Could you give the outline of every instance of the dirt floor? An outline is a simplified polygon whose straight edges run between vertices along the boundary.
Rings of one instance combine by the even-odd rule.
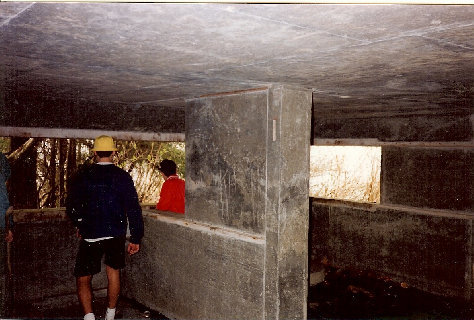
[[[309,287],[308,304],[308,319],[420,319],[474,319],[474,314],[469,304],[465,301],[461,301],[433,295],[415,289],[404,283],[398,283],[388,278],[380,278],[369,272],[353,271],[335,268],[327,267],[324,281],[315,286]],[[12,319],[82,319],[83,315],[78,303],[62,307],[51,309],[28,306],[15,306]],[[134,301],[121,297],[117,309],[116,319],[144,319],[169,320],[165,316]],[[103,319],[107,304],[105,297],[99,297],[94,300],[94,308],[97,319]]]
[[[309,288],[308,307],[308,319],[473,319],[473,314],[468,302],[432,295],[410,287],[405,283],[398,283],[388,278],[379,278],[369,272],[353,271],[334,268],[327,268],[324,281],[317,285]]]
[[[41,308],[37,308],[30,306],[16,306],[12,319],[83,319],[83,315],[78,302],[77,304],[60,308],[49,309]],[[170,320],[158,312],[149,309],[135,301],[124,298],[120,298],[115,319],[141,319],[164,320]],[[96,315],[96,319],[104,319],[107,302],[105,297],[101,297],[94,300],[93,304]]]

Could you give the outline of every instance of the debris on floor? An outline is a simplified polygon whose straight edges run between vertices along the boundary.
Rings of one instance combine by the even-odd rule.
[[[318,284],[310,287],[308,297],[308,319],[347,319],[351,318],[364,319],[372,318],[383,319],[393,318],[412,319],[449,319],[472,318],[472,311],[467,302],[429,294],[411,287],[405,282],[400,283],[386,277],[379,277],[369,271],[356,271],[330,267],[326,267],[324,280]]]

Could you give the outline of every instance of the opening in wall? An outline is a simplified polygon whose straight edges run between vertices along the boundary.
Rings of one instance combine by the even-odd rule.
[[[380,199],[380,178],[381,156],[381,147],[353,146],[311,146],[310,163],[310,197],[331,199],[346,200],[360,202],[379,203]]]
[[[67,196],[69,179],[82,167],[92,164],[94,160],[91,150],[94,143],[92,139],[42,138],[20,138],[0,137],[0,151],[6,154],[11,167],[16,167],[15,176],[10,179],[10,197],[16,208],[50,208],[63,207]],[[171,142],[116,140],[118,150],[114,158],[115,164],[129,173],[132,177],[141,203],[145,206],[154,207],[159,200],[164,178],[157,167],[161,160],[166,159],[173,160],[177,166],[177,175],[183,179],[185,175],[185,142]],[[25,185],[30,186],[29,190],[26,190]]]

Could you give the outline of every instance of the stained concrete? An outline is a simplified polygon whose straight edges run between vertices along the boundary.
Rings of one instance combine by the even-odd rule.
[[[75,319],[79,320],[83,319],[83,313],[82,308],[77,301],[74,305],[64,303],[64,297],[55,297],[57,305],[38,305],[26,304],[20,301],[14,307],[14,312],[10,318],[13,319]],[[135,301],[122,297],[119,298],[118,305],[116,310],[115,319],[119,319],[168,320],[165,316],[140,304]],[[95,293],[93,299],[93,308],[96,318],[103,319],[107,308],[108,301],[105,289]]]
[[[433,98],[429,105],[416,107],[406,106],[404,101],[399,101],[397,107],[391,107],[389,102],[380,101],[375,104],[357,108],[341,108],[340,104],[328,105],[320,101],[319,97],[315,100],[313,121],[314,139],[374,139],[380,142],[414,142],[419,141],[426,142],[441,141],[445,142],[462,141],[471,141],[474,137],[474,127],[470,118],[472,110],[473,97],[469,93],[464,98],[460,98],[453,104],[448,105]]]
[[[268,114],[267,123],[268,127],[266,156],[267,160],[267,181],[265,233],[266,243],[265,266],[265,319],[304,319],[307,315],[307,306],[306,302],[308,274],[307,260],[308,252],[308,215],[307,202],[309,190],[309,162],[310,116],[311,96],[309,92],[301,89],[284,86],[274,86],[269,89],[268,102]]]
[[[14,241],[12,245],[13,297],[17,309],[24,305],[32,306],[39,309],[64,307],[78,304],[76,293],[76,284],[73,272],[79,240],[76,235],[75,229],[70,221],[66,218],[64,210],[58,209],[40,211],[36,210],[25,211],[15,214],[15,220]],[[93,277],[93,285],[95,292],[107,287],[106,282],[105,268],[103,272]],[[13,311],[21,314],[21,309]]]
[[[204,97],[189,101],[186,114],[186,217],[193,221],[204,222],[263,235],[265,239],[264,270],[263,317],[267,319],[300,319],[306,317],[307,273],[308,188],[311,92],[300,88],[276,85],[266,88]]]
[[[474,148],[435,148],[386,146],[382,148],[381,187],[381,203],[440,209],[444,209],[474,212]]]
[[[239,229],[260,234],[264,234],[265,208],[266,176],[267,115],[267,89],[238,94],[209,97],[190,101],[186,114],[186,175],[186,214],[190,219]]]
[[[290,5],[29,3],[0,3],[0,126],[133,131],[181,134],[191,128],[193,162],[200,166],[190,170],[187,211],[191,223],[207,224],[209,228],[196,230],[182,222],[163,222],[171,230],[183,231],[174,242],[181,243],[180,261],[165,266],[153,252],[136,257],[153,266],[180,267],[193,276],[184,280],[169,271],[132,269],[142,286],[130,289],[149,304],[165,306],[170,313],[178,312],[162,298],[167,295],[184,304],[166,285],[160,293],[152,285],[178,281],[178,288],[193,284],[186,302],[210,318],[235,306],[251,318],[305,318],[306,262],[304,242],[308,214],[302,206],[306,158],[290,142],[309,141],[307,122],[291,112],[293,102],[307,100],[305,90],[293,92],[288,85],[311,89],[314,107],[311,136],[315,139],[368,139],[370,144],[381,142],[394,144],[385,149],[381,207],[345,205],[343,209],[320,203],[311,207],[319,213],[313,222],[311,270],[321,273],[321,258],[352,268],[370,268],[427,291],[470,299],[472,280],[471,210],[472,206],[472,144],[474,132],[472,76],[474,71],[473,6]],[[268,88],[269,118],[263,120],[260,108],[238,110],[242,105],[259,106],[266,99],[261,95],[213,98],[208,95],[260,87]],[[256,267],[241,277],[254,280],[263,291],[247,296],[243,293],[249,288],[230,287],[223,277],[231,270],[232,277],[250,266]],[[267,156],[265,190],[261,181],[262,152]],[[193,117],[184,116],[185,101],[208,114],[186,109]],[[195,257],[201,274],[197,274],[187,257]],[[234,267],[224,270],[221,263],[229,260]],[[213,177],[210,169],[230,174]],[[270,83],[286,84],[286,89],[271,87]],[[242,260],[223,256],[229,250]],[[199,148],[212,153],[212,157],[205,158]],[[265,150],[259,153],[260,140],[265,140]],[[195,316],[184,306],[185,318]],[[46,298],[39,291],[30,298]],[[46,263],[44,267],[50,275],[52,267]],[[35,243],[30,252],[40,252]],[[249,299],[251,308],[244,308]]]
[[[186,123],[187,146],[186,151],[186,214],[182,215],[145,210],[145,234],[139,254],[127,258],[127,266],[122,273],[123,279],[122,294],[170,318],[185,319],[305,319],[307,314],[308,250],[308,185],[311,106],[311,91],[291,86],[273,85],[248,91],[209,96],[189,101]],[[34,265],[21,260],[16,262],[16,268],[21,274],[17,279],[17,296],[34,283],[36,289],[24,298],[24,303],[70,303],[75,296],[71,272],[77,245],[71,223],[63,218],[65,213],[53,211],[53,217],[36,211],[16,219],[20,233],[18,257],[34,256],[37,261]],[[67,241],[46,247],[42,245],[47,239],[56,240],[58,235]],[[28,233],[33,213],[35,218],[34,231]]]
[[[343,128],[329,119],[314,123],[321,137],[376,137],[393,141],[394,136],[413,141],[426,129],[430,132],[429,139],[470,139],[460,127],[469,126],[459,106],[472,107],[472,75],[474,71],[474,44],[472,38],[474,6],[438,5],[414,5],[226,4],[104,3],[45,3],[1,2],[0,7],[0,89],[0,125],[6,126],[114,129],[159,132],[184,132],[183,109],[186,100],[208,94],[249,89],[273,83],[287,84],[312,89],[314,101],[324,109],[351,114],[366,113],[368,108],[386,118],[396,115],[392,126],[372,115],[370,121],[348,118]],[[434,121],[431,115],[446,123],[444,131],[433,131],[428,128]],[[422,112],[426,120],[416,119],[411,116]]]
[[[7,99],[14,99],[15,103],[6,105],[0,114],[0,121],[7,126],[88,129],[93,130],[116,131],[128,130],[134,132],[180,133],[184,131],[184,107],[171,108],[166,106],[126,105],[118,103],[101,101],[93,105],[87,101],[67,101],[60,97],[56,98],[44,98],[40,92],[37,96],[30,94],[23,94],[13,97],[7,96]]]
[[[256,319],[263,317],[263,279],[264,243],[263,238],[259,238],[243,233],[213,225],[188,222],[182,215],[148,212],[144,218],[146,231],[142,243],[140,253],[128,259],[124,275],[124,294],[172,319]]]
[[[472,250],[472,217],[440,212],[436,215],[426,212],[372,205],[359,205],[336,202],[329,203],[314,200],[312,204],[312,241],[311,258],[313,270],[321,270],[321,261],[336,266],[356,270],[371,271],[380,276],[384,275],[415,288],[440,295],[469,299],[471,295],[472,270],[470,257]]]
[[[380,276],[386,276],[428,293],[459,298],[469,301],[473,296],[471,290],[473,280],[472,267],[472,227],[473,197],[472,186],[474,166],[472,148],[469,144],[460,145],[443,142],[429,144],[423,141],[417,141],[410,145],[399,142],[382,146],[381,187],[380,204],[362,204],[351,202],[312,200],[311,241],[310,271],[316,275],[329,265],[367,272],[372,272]],[[418,135],[421,140],[426,131],[418,131]],[[437,124],[434,130],[443,126],[442,122]],[[386,119],[387,126],[393,119]]]

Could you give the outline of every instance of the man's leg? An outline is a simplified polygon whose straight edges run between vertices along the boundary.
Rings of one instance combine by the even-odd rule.
[[[105,262],[108,281],[108,307],[106,313],[106,320],[113,320],[115,316],[115,310],[119,296],[120,292],[120,269],[125,268],[125,237],[118,237],[110,239],[104,240],[105,256]]]
[[[120,270],[112,268],[113,267],[107,266],[106,265],[106,269],[108,281],[108,306],[110,309],[114,309],[116,307],[118,299],[120,292]]]
[[[92,288],[91,283],[92,277],[93,276],[90,275],[86,276],[76,277],[77,291],[78,297],[82,307],[85,315],[86,315],[93,312],[92,309]]]
[[[114,320],[115,316],[116,307],[118,299],[120,292],[120,276],[119,269],[115,269],[107,265],[106,269],[108,281],[108,307],[106,311],[105,320]]]

